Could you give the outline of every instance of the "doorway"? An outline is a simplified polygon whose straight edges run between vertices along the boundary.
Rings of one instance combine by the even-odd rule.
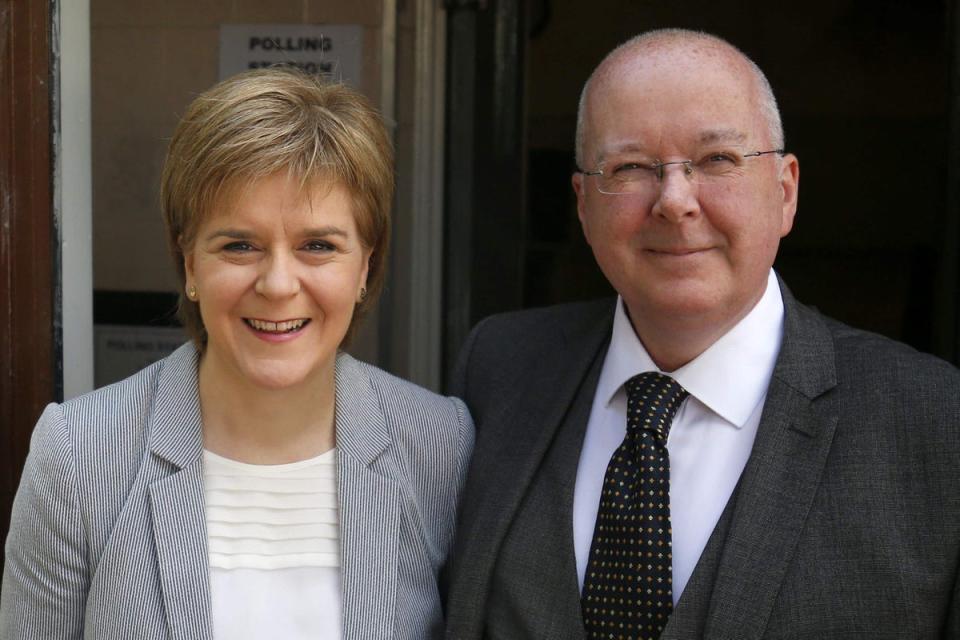
[[[624,0],[598,0],[588,6],[566,0],[490,0],[451,12],[450,84],[461,89],[450,97],[451,147],[448,152],[448,266],[446,360],[448,371],[470,326],[489,313],[613,295],[581,235],[570,181],[577,102],[583,82],[608,51],[637,33],[654,28],[680,27],[716,33],[738,46],[766,72],[780,103],[789,150],[801,158],[800,206],[793,232],[783,241],[775,267],[799,299],[844,322],[889,336],[957,363],[960,230],[957,190],[955,45],[953,3],[846,0],[783,5],[696,0],[674,3],[641,3]]]

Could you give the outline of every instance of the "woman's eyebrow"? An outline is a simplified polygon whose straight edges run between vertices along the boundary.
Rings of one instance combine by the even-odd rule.
[[[214,230],[205,237],[205,241],[209,241],[221,237],[239,240],[244,240],[249,239],[254,235],[246,230],[227,228]]]
[[[320,237],[333,235],[345,237],[348,237],[348,233],[340,227],[331,225],[327,226],[305,229],[302,234],[306,236]]]

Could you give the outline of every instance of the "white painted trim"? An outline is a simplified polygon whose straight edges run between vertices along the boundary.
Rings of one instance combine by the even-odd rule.
[[[93,366],[92,185],[90,34],[89,0],[66,0],[59,3],[60,13],[59,46],[55,42],[54,55],[59,55],[59,88],[60,148],[56,151],[54,207],[59,224],[61,242],[62,292],[63,388],[65,400],[93,389]]]
[[[439,389],[441,382],[442,335],[443,237],[443,180],[445,93],[446,16],[437,0],[416,0],[414,116],[412,176],[413,188],[411,250],[411,289],[409,335],[409,375],[412,380],[431,389]]]

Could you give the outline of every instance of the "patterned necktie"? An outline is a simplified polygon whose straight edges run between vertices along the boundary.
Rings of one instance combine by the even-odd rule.
[[[670,377],[654,372],[646,372],[632,378],[625,384],[628,398],[626,436],[611,458],[606,471],[581,600],[583,617],[588,638],[658,639],[672,611],[672,545],[669,497],[669,459],[666,443],[673,416],[688,393]]]

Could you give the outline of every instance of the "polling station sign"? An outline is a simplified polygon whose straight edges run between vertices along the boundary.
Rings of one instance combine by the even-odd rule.
[[[220,62],[219,76],[221,80],[246,70],[272,66],[280,64],[293,66],[308,72],[358,86],[361,76],[363,27],[359,25],[253,24],[225,24],[220,26]]]

